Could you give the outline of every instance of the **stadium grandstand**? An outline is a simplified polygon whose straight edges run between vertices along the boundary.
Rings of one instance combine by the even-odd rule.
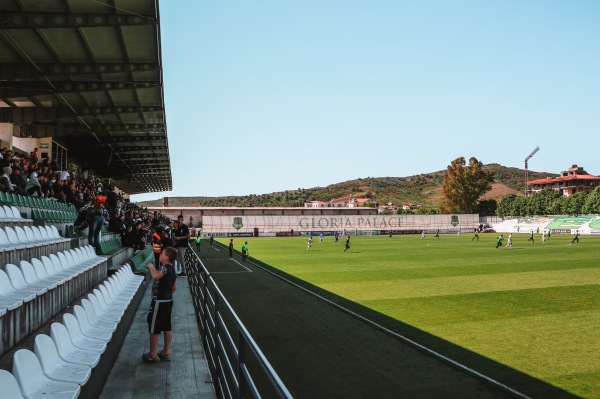
[[[138,311],[146,314],[148,307],[139,309],[149,286],[145,264],[155,258],[151,247],[142,243],[142,247],[123,246],[120,231],[137,224],[143,226],[137,237],[144,239],[161,221],[161,214],[151,214],[127,200],[131,194],[172,190],[172,180],[165,117],[158,1],[136,0],[105,3],[80,0],[35,2],[7,0],[0,4],[0,160],[3,172],[0,196],[0,364],[1,398],[95,398],[111,389],[106,383],[109,376],[120,377],[114,371],[123,345]],[[86,203],[101,211],[100,241],[92,244],[91,224],[78,218]],[[182,362],[182,367],[194,366],[199,374],[206,361]],[[202,397],[214,397],[214,390],[201,381]],[[136,365],[147,342],[147,325],[143,345],[137,347]],[[197,346],[200,340],[196,327],[196,337],[187,344]],[[164,383],[152,387],[157,392],[166,389]],[[198,396],[192,387],[187,392]]]

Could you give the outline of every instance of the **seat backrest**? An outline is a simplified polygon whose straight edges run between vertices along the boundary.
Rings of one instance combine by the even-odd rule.
[[[49,226],[52,231],[53,231],[53,235],[50,237],[61,238],[60,234],[59,234],[58,230],[55,225],[53,225]]]
[[[20,349],[15,352],[13,359],[13,374],[18,382],[24,396],[32,396],[31,394],[37,390],[40,384],[44,384],[47,379],[44,375],[39,360],[35,354],[29,350],[25,349]]]
[[[93,330],[93,328],[90,323],[91,320],[93,320],[84,309],[84,308],[79,305],[75,305],[74,307],[73,305],[73,313],[79,323],[80,327],[82,331],[88,331]]]
[[[35,284],[41,281],[41,280],[38,275],[37,275],[33,266],[30,262],[23,260],[21,260],[19,264],[22,273],[25,280],[30,284]]]
[[[0,292],[3,295],[9,296],[17,293],[17,292],[14,287],[11,283],[9,278],[5,271],[0,269]]]
[[[56,268],[50,258],[46,256],[41,256],[41,260],[46,270],[46,273],[51,276],[58,273],[60,269],[56,269]]]
[[[24,226],[22,227],[26,235],[30,242],[33,242],[38,241],[40,240],[36,238],[32,228],[29,226]]]
[[[31,239],[28,237],[27,236],[23,228],[19,226],[15,226],[14,228],[18,238],[21,243],[27,243],[31,242]]]
[[[45,266],[42,261],[36,258],[32,258],[30,263],[31,263],[36,274],[40,279],[44,279],[49,277],[52,274],[49,274]]]
[[[7,371],[0,368],[0,384],[3,396],[7,398],[16,399],[24,399],[19,384],[14,375]]]
[[[38,226],[32,226],[31,229],[37,241],[44,241],[44,239],[43,239],[39,229]]]
[[[39,231],[42,238],[46,240],[50,240],[50,238],[46,229],[44,226],[39,226]]]
[[[51,238],[49,239],[55,238],[53,230],[50,228],[51,227],[47,225],[42,227],[45,228],[49,238]]]
[[[80,324],[77,318],[73,314],[69,313],[65,313],[63,316],[63,324],[66,328],[69,333],[72,342],[76,342],[84,337],[81,328]]]
[[[97,315],[101,314],[106,311],[104,307],[97,297],[94,293],[89,293],[87,297],[89,301],[92,305],[93,306],[95,311]]]
[[[74,250],[79,256],[80,261],[83,262],[89,259],[89,254],[85,251],[80,248],[75,248]]]
[[[103,293],[98,288],[94,288],[93,293],[95,295],[99,302],[102,308],[108,307],[109,306],[109,302],[105,297]]]
[[[16,232],[13,228],[9,226],[4,226],[4,230],[8,238],[8,241],[12,244],[18,245],[21,244]]]
[[[36,334],[34,342],[34,353],[38,358],[43,371],[47,372],[47,371],[52,369],[58,365],[64,362],[60,357],[58,353],[56,345],[52,339],[48,335],[44,334]]]
[[[61,260],[56,254],[49,254],[48,256],[50,260],[51,260],[55,270],[59,271],[63,271],[68,268],[68,265],[65,265]]]
[[[66,267],[68,267],[67,268],[71,266],[64,252],[58,252],[56,255],[61,263],[64,265],[63,268]]]
[[[4,245],[8,246],[9,245],[13,245],[9,240],[7,235],[4,229],[2,228],[0,228],[0,245]]]
[[[18,208],[14,206],[11,206],[10,208],[12,211],[14,218],[21,219],[22,219],[22,217]]]
[[[65,251],[64,254],[66,257],[70,266],[74,266],[78,264],[79,263],[78,260],[75,259],[70,251]]]
[[[63,355],[64,359],[64,354],[71,352],[74,348],[73,344],[68,331],[64,325],[60,323],[56,322],[51,324],[51,337],[55,344],[57,348],[58,353]]]
[[[12,285],[17,289],[27,289],[28,284],[25,280],[21,271],[16,265],[12,264],[6,264],[5,269],[8,276]]]
[[[12,214],[9,218],[6,214],[6,212],[4,206],[0,206],[0,219],[12,219]]]

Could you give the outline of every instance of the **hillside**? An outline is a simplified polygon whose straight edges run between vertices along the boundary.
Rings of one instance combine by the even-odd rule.
[[[175,207],[255,206],[301,206],[305,203],[313,200],[326,201],[345,196],[370,197],[382,204],[390,202],[396,205],[413,204],[419,204],[426,207],[436,207],[441,198],[441,190],[446,170],[405,177],[394,177],[362,178],[315,188],[295,190],[289,190],[267,194],[256,194],[244,196],[209,197],[169,197],[169,205]],[[505,195],[511,193],[522,194],[524,190],[524,179],[525,173],[523,169],[506,167],[498,164],[488,164],[483,168],[495,170],[495,181],[490,192],[486,193],[483,199],[492,199],[499,201]],[[530,180],[557,175],[550,173],[529,171]],[[162,206],[162,199],[140,202],[141,206]]]

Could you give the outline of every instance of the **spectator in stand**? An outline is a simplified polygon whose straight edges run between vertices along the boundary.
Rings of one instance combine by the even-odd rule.
[[[143,224],[140,220],[134,224],[130,239],[132,246],[136,251],[144,249],[146,244],[143,228]]]
[[[184,224],[184,219],[183,215],[178,215],[178,228],[174,232],[174,237],[175,245],[178,251],[178,256],[176,270],[178,275],[185,275],[184,260],[185,253],[189,245],[189,239],[191,235],[188,226]]]
[[[48,178],[46,175],[42,175],[40,181],[41,190],[42,194],[43,197],[48,199],[53,197],[54,195],[51,184],[48,182]]]
[[[7,192],[11,192],[11,193],[15,191],[14,187],[10,179],[10,176],[12,172],[12,168],[9,166],[5,166],[3,169],[3,173],[1,177],[0,178],[0,184],[2,191]]]
[[[26,184],[26,191],[28,195],[42,197],[41,185],[37,178],[38,174],[36,172],[32,172],[30,177]]]
[[[133,248],[133,245],[131,241],[132,235],[133,226],[131,225],[127,225],[121,234],[121,245],[124,247],[129,247]]]
[[[102,217],[100,209],[100,204],[105,200],[101,197],[97,198],[89,197],[85,205],[81,207],[79,214],[74,223],[77,234],[88,226],[88,243],[94,247],[98,251],[100,247],[100,234],[102,226]]]
[[[39,162],[38,152],[38,148],[34,148],[34,149],[30,154],[30,161],[31,163],[35,163]]]
[[[20,166],[15,166],[12,171],[10,178],[11,182],[13,185],[15,192],[22,195],[26,195],[26,187],[27,181],[24,174],[22,174]]]
[[[54,183],[52,186],[52,190],[54,193],[54,197],[57,201],[62,203],[66,203],[66,196],[63,190],[64,183],[65,182],[59,179],[55,179]]]

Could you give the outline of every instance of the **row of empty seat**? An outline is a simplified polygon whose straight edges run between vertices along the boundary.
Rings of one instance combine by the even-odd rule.
[[[107,275],[107,260],[96,255],[93,247],[88,246],[56,252],[27,260],[23,259],[5,264],[0,270],[0,330],[2,339],[0,343],[0,354],[5,352],[60,311],[77,298],[94,287]],[[25,251],[36,250],[33,246]],[[7,252],[12,255],[17,251]]]
[[[129,267],[121,267],[118,271],[81,300],[81,305],[73,306],[73,314],[67,312],[63,316],[63,323],[52,323],[50,330],[50,335],[38,334],[35,338],[34,350],[20,349],[14,353],[12,374],[5,370],[0,370],[0,384],[3,396],[17,399],[22,398],[77,398],[97,367],[123,317],[144,279],[143,276],[134,275]]]
[[[57,201],[44,199],[32,196],[28,196],[12,193],[8,193],[0,191],[0,204],[11,205],[33,208],[68,211],[76,212],[76,210],[73,204],[62,203]]]
[[[22,222],[24,223],[29,222],[29,224],[32,220],[23,218],[18,208],[14,206],[6,205],[2,205],[0,208],[0,222]]]

